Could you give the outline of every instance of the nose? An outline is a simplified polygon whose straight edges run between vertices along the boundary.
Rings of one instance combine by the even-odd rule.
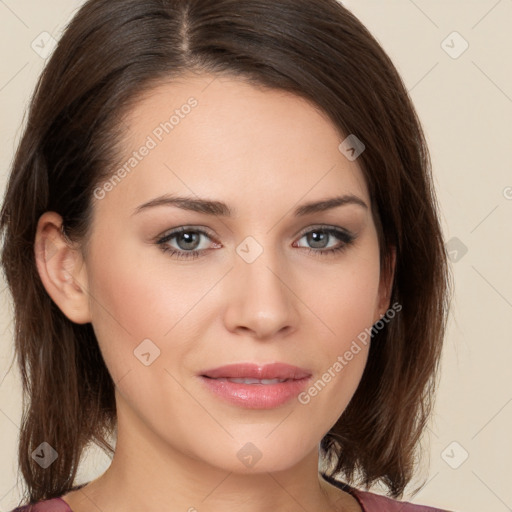
[[[265,250],[256,260],[250,263],[236,255],[235,267],[229,274],[229,289],[224,316],[224,322],[227,329],[231,332],[251,336],[258,339],[269,339],[290,334],[297,329],[299,320],[298,303],[298,290],[294,290],[290,272],[283,269],[283,262],[278,262],[276,258],[270,255],[270,250]]]

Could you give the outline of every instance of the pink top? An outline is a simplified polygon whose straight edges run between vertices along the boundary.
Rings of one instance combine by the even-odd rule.
[[[398,501],[387,497],[364,491],[358,490],[340,482],[335,481],[332,479],[327,479],[333,484],[349,493],[356,498],[363,512],[451,512],[446,510],[434,507],[418,505],[407,502]],[[16,508],[11,512],[73,512],[69,506],[61,497],[38,502],[32,506],[28,505]]]

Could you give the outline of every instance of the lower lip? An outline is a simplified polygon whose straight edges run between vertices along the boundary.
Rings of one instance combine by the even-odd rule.
[[[202,376],[200,377],[209,390],[231,403],[237,406],[254,409],[268,409],[277,407],[284,404],[300,393],[305,387],[310,377],[273,384],[246,384],[220,380]]]

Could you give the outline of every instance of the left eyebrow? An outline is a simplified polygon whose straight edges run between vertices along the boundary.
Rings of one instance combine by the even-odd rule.
[[[175,196],[166,194],[153,199],[139,206],[133,211],[132,216],[146,209],[161,206],[174,206],[186,210],[194,211],[214,216],[229,217],[236,213],[236,210],[230,209],[228,205],[223,202],[205,199]],[[297,207],[294,212],[295,216],[300,217],[346,205],[353,204],[358,205],[368,210],[367,204],[360,198],[352,194],[343,195],[318,201],[309,202]]]
[[[332,209],[341,206],[352,204],[358,205],[368,210],[367,204],[360,198],[352,194],[348,194],[324,200],[307,203],[300,206],[294,211],[294,216],[303,216]]]

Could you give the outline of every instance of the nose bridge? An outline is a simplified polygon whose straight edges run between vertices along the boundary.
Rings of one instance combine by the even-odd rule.
[[[236,248],[235,267],[231,277],[234,281],[236,292],[230,301],[227,319],[230,329],[241,329],[253,331],[259,338],[269,336],[285,328],[289,329],[295,326],[298,319],[294,295],[285,284],[288,278],[283,255],[272,241],[272,236],[260,237],[247,236]]]

